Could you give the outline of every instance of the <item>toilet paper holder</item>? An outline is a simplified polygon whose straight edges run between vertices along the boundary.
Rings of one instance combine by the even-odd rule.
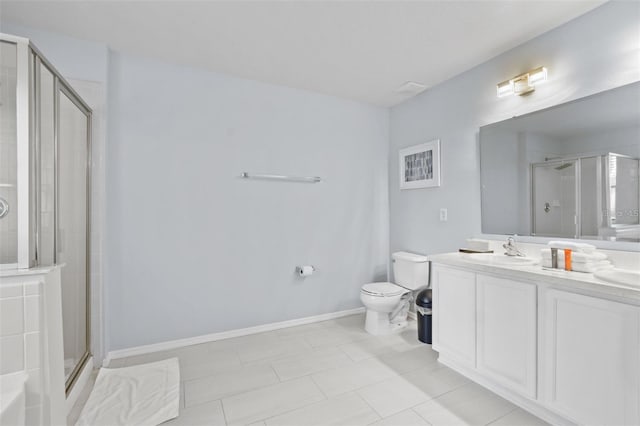
[[[301,266],[296,266],[296,275],[301,276],[299,277],[304,277],[312,275],[317,269],[312,265],[303,265]]]

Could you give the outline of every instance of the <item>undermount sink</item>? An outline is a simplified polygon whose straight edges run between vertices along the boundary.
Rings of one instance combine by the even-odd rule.
[[[608,282],[638,287],[640,287],[640,271],[613,268],[611,269],[605,269],[594,272],[594,277]]]
[[[538,260],[533,258],[514,256],[509,256],[502,254],[470,254],[465,258],[469,261],[476,263],[501,266],[528,266],[537,264]]]

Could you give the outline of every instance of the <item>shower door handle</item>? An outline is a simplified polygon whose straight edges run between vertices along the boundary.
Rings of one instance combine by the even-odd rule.
[[[0,197],[0,219],[6,217],[9,212],[9,204],[4,198]]]

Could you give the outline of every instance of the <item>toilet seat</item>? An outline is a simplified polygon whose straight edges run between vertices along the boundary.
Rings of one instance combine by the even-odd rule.
[[[371,296],[384,297],[391,297],[400,295],[408,292],[409,290],[395,284],[387,282],[377,282],[363,285],[361,291],[363,293]]]

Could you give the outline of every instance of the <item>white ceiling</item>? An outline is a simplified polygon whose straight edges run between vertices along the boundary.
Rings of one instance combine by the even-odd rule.
[[[106,43],[114,49],[275,84],[298,88],[385,106],[393,105],[412,96],[396,90],[407,81],[415,81],[431,87],[603,4],[604,0],[508,1],[231,1],[8,1],[0,0],[0,16],[4,21],[61,33],[78,38]]]

